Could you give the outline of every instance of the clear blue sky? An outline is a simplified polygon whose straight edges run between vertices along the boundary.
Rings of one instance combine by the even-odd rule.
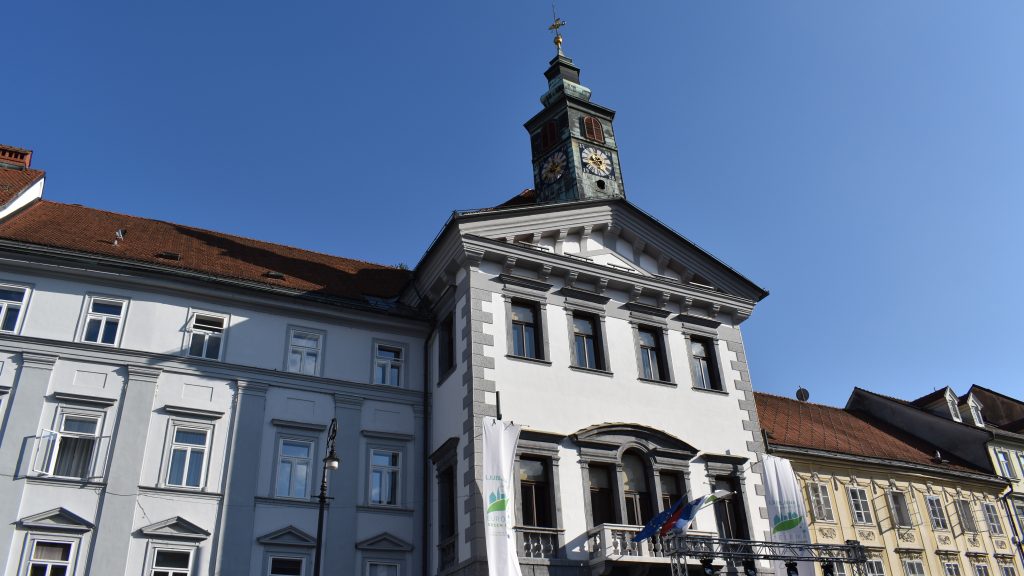
[[[814,400],[842,405],[854,385],[913,398],[948,383],[961,392],[973,382],[1024,397],[1021,288],[1024,202],[1024,4],[1017,1],[955,2],[874,0],[862,2],[771,1],[629,2],[560,0],[568,54],[576,60],[595,101],[619,111],[616,126],[628,198],[771,291],[744,327],[755,388],[787,395],[805,385]],[[491,206],[532,184],[528,139],[521,124],[538,110],[551,51],[548,2],[233,2],[75,2],[8,2],[3,8],[5,54],[0,141],[36,150],[34,165],[49,172],[46,197],[245,235],[378,262],[415,264],[452,209]]]

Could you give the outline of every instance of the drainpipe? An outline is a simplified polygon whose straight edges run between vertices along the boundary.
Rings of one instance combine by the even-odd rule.
[[[434,333],[433,326],[424,341],[423,370],[423,475],[423,518],[422,523],[423,535],[422,554],[423,576],[431,575],[429,564],[430,556],[430,531],[431,527],[430,516],[430,470],[431,466],[429,460],[431,442],[430,427],[431,418],[429,368],[429,346],[430,340]]]
[[[1024,566],[1024,527],[1017,524],[1024,520],[1017,517],[1010,505],[1009,500],[1015,493],[1012,482],[1008,480],[1009,492],[1003,495],[1001,499],[1006,510],[1014,540],[1016,540],[1016,545],[1018,556]]]

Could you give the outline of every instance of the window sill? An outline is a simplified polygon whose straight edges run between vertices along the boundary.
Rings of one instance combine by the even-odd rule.
[[[569,367],[571,370],[605,376],[609,377],[613,376],[613,372],[605,370],[578,366],[574,365],[570,365]]]
[[[543,365],[551,366],[553,362],[546,360],[542,359],[516,355],[511,354],[507,354],[506,358],[513,360],[518,361]]]
[[[174,493],[184,496],[190,496],[198,498],[220,499],[223,495],[220,493],[203,491],[199,489],[184,489],[176,487],[166,486],[145,486],[139,485],[140,492]]]
[[[357,505],[357,511],[363,512],[378,513],[394,515],[410,516],[414,513],[414,509],[397,506],[371,505]]]
[[[66,486],[87,487],[101,487],[106,485],[105,480],[91,480],[79,478],[65,477],[60,477],[48,475],[43,475],[33,474],[25,476],[26,482],[31,483],[46,484]]]
[[[708,393],[726,396],[730,394],[723,390],[712,389],[706,388],[696,387],[692,387],[692,390],[704,393]]]
[[[677,384],[671,381],[661,380],[639,377],[638,380],[643,383],[653,384],[663,386],[674,388],[678,388]]]
[[[257,503],[276,506],[314,508],[318,508],[319,502],[307,499],[275,497],[271,496],[267,497],[258,497],[254,498]]]

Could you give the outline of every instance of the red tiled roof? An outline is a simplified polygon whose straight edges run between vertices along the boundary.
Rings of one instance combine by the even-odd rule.
[[[865,417],[843,409],[789,399],[769,394],[754,392],[761,428],[769,433],[769,444],[834,452],[848,455],[861,456],[960,470],[970,469],[955,463],[936,463],[933,459],[936,450],[927,444]]]
[[[21,192],[33,184],[45,174],[43,171],[31,169],[0,169],[0,207],[6,206],[10,202]]]
[[[187,270],[227,279],[241,280],[302,291],[334,298],[361,299],[365,296],[388,298],[397,296],[411,276],[411,272],[399,268],[369,263],[162,221],[125,215],[69,204],[38,200],[0,223],[0,239],[56,248],[157,265],[171,269]],[[125,229],[125,238],[114,245],[115,231]],[[284,279],[266,277],[268,270],[284,274]],[[172,254],[180,255],[175,261]]]
[[[520,193],[495,207],[496,208],[506,208],[518,206],[536,204],[536,193],[534,189],[525,189]]]

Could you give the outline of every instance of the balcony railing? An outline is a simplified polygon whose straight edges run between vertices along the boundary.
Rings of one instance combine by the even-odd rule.
[[[639,526],[612,524],[602,524],[588,531],[588,546],[591,562],[614,561],[658,563],[670,563],[670,545],[672,540],[668,538],[664,539],[657,535],[642,542],[637,543],[633,542],[633,537],[643,528]],[[687,533],[694,536],[704,536],[713,537],[715,533],[692,530]]]
[[[560,530],[554,528],[536,527],[521,527],[516,527],[518,551],[518,556],[522,558],[558,558],[560,548],[559,539]]]

